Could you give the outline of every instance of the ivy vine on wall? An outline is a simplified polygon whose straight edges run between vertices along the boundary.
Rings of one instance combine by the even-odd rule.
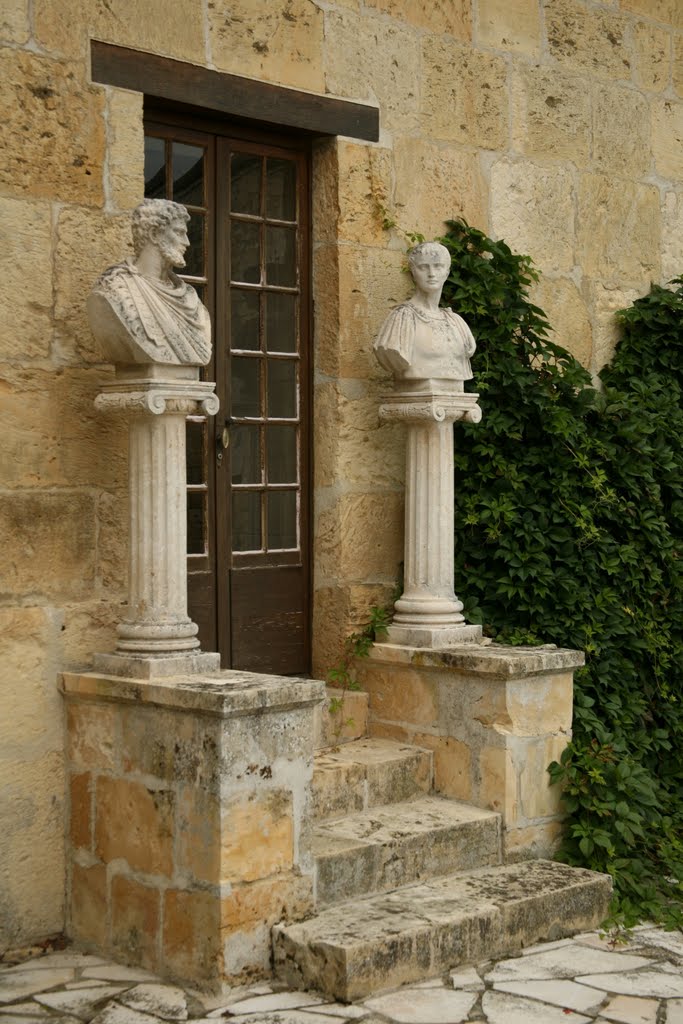
[[[442,299],[467,319],[479,343],[474,370],[485,418],[479,425],[459,427],[456,443],[456,589],[466,602],[466,616],[498,641],[512,643],[553,643],[586,651],[587,666],[576,673],[574,735],[560,762],[550,766],[551,780],[564,786],[568,825],[560,859],[610,873],[615,881],[614,920],[630,925],[643,916],[681,927],[683,917],[683,277],[668,288],[656,287],[621,315],[622,337],[611,364],[601,372],[602,390],[595,390],[586,371],[566,350],[551,341],[546,315],[528,299],[528,288],[538,278],[530,259],[459,221],[451,221],[444,241],[453,256],[453,268]]]

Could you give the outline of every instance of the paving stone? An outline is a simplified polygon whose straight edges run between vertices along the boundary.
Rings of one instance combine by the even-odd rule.
[[[61,991],[39,994],[35,997],[38,1002],[53,1009],[87,1020],[96,1015],[98,1004],[107,999],[112,999],[125,990],[122,986],[100,985],[95,988],[88,988],[84,990],[77,990]]]
[[[455,970],[450,973],[450,978],[454,989],[465,991],[482,991],[485,987],[485,983],[477,972],[472,966]]]
[[[15,973],[30,970],[71,968],[83,968],[99,966],[104,966],[111,963],[105,959],[91,954],[73,952],[71,953],[61,951],[44,955],[6,969],[8,972]],[[5,973],[4,969],[1,973]]]
[[[177,987],[163,984],[148,983],[138,985],[126,992],[118,1001],[136,1010],[154,1015],[170,1021],[185,1021],[188,1017],[187,999],[183,990]]]
[[[552,1007],[532,1000],[502,992],[489,991],[484,994],[482,1001],[483,1009],[489,1024],[589,1024],[591,1018],[564,1009]]]
[[[367,1010],[361,1006],[356,1006],[337,1003],[321,1004],[317,1009],[321,1014],[343,1019],[345,1021],[350,1021],[363,1018],[367,1021]]]
[[[554,942],[538,943],[528,947],[522,950],[522,956],[526,956],[533,955],[539,952],[548,952],[552,950],[572,945],[576,938],[576,937],[572,938],[567,938],[558,940]]]
[[[669,999],[666,1004],[666,1018],[667,1024],[683,1024],[683,999]]]
[[[597,1009],[607,993],[567,980],[554,979],[543,981],[533,981],[501,982],[494,985],[495,990],[534,999],[557,1006],[583,1012]]]
[[[132,982],[159,981],[159,977],[143,969],[132,968],[113,964],[108,966],[91,968],[83,971],[83,978],[90,978],[116,982],[120,981],[124,982],[128,981]]]
[[[278,993],[256,996],[233,1003],[229,1007],[232,1014],[275,1011],[291,1009],[296,1009],[307,1006],[315,1006],[323,1002],[322,998],[311,993],[282,991]]]
[[[50,1010],[33,1001],[13,1005],[0,1007],[0,1020],[3,1024],[7,1024],[6,1019],[6,1015],[11,1014],[23,1016],[30,1015],[38,1016],[42,1017],[51,1016]]]
[[[26,1015],[14,1012],[0,1015],[0,1021],[3,1024],[49,1024],[79,1024],[83,1024],[78,1018],[67,1015],[65,1016],[56,1016],[52,1015],[46,1016],[32,1014]]]
[[[664,970],[630,971],[619,974],[594,974],[576,978],[577,982],[619,994],[658,998],[683,997],[683,978],[677,967],[674,974]]]
[[[451,991],[443,988],[435,989],[425,989],[405,988],[396,992],[368,1000],[364,1005],[400,1024],[459,1024],[467,1018],[477,999],[477,994]]]
[[[15,973],[13,969],[0,976],[0,1004],[9,1003],[20,998],[51,989],[70,981],[74,980],[74,970],[69,968],[61,969],[28,970]]]
[[[102,1012],[92,1019],[91,1024],[165,1024],[160,1018],[154,1017],[115,1003],[110,1003]]]
[[[641,949],[643,945],[643,941],[639,938],[629,939],[625,941],[616,941],[606,936],[596,933],[583,933],[585,934],[575,936],[573,940],[583,946],[614,952],[618,952],[627,950],[632,951]]]
[[[683,957],[683,937],[680,932],[672,932],[654,928],[646,930],[638,936],[640,943],[649,946],[653,946],[664,949],[678,957]]]
[[[605,1018],[624,1024],[656,1024],[659,1005],[659,1000],[625,996],[617,996],[604,1007],[601,1012]]]
[[[274,1011],[270,1013],[251,1013],[228,1018],[231,1024],[339,1024],[339,1017],[308,1011],[294,1009],[290,1010]]]
[[[566,979],[582,974],[623,970],[627,971],[648,966],[651,961],[644,957],[593,950],[585,947],[576,947],[569,956],[564,948],[557,949],[529,956],[501,961],[485,976],[485,981],[496,982],[527,980]]]

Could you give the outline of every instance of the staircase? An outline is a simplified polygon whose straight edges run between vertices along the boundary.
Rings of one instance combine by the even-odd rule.
[[[318,751],[313,780],[317,915],[302,923],[277,925],[272,931],[276,974],[291,987],[317,989],[331,998],[350,1002],[373,992],[441,974],[458,965],[513,953],[530,944],[594,927],[605,917],[611,893],[609,877],[543,860],[504,865],[502,859],[502,825],[500,815],[432,794],[432,752],[385,739],[363,738],[347,742],[336,751]]]

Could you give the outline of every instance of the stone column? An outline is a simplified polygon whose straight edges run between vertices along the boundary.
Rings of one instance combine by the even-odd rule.
[[[115,654],[96,654],[95,667],[112,672],[145,676],[192,671],[210,671],[219,668],[219,655],[199,653],[198,627],[188,616],[187,603],[186,449],[185,416],[202,412],[212,416],[219,410],[213,383],[199,381],[197,368],[149,365],[131,371],[119,370],[115,381],[105,387],[94,403],[100,411],[121,411],[129,413],[129,498],[130,520],[129,560],[129,591],[127,615],[117,628],[118,641]]]
[[[389,643],[439,649],[451,644],[481,638],[481,627],[466,624],[462,611],[463,607],[454,590],[454,460],[453,423],[458,420],[480,422],[482,413],[477,403],[478,395],[439,387],[436,381],[416,381],[413,390],[405,380],[399,390],[387,397],[380,409],[380,418],[386,420],[403,420],[408,426],[405,497],[405,533],[404,592],[395,605],[395,615],[388,634]]]

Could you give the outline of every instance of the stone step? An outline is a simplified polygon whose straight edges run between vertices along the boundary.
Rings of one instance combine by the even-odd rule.
[[[499,864],[501,860],[501,820],[498,814],[434,796],[424,796],[407,802],[376,807],[338,819],[318,822],[314,829],[313,847],[316,863],[317,882],[316,897],[319,906],[375,892],[383,892],[406,884],[476,867]]]
[[[315,733],[314,745],[316,750],[332,747],[366,737],[368,725],[368,707],[369,697],[367,693],[360,691],[347,691],[343,696],[343,708],[338,711],[331,711],[330,707],[335,708],[342,694],[338,688],[326,687],[324,702],[316,708],[314,725]]]
[[[455,966],[513,954],[526,945],[594,928],[605,918],[611,894],[611,879],[605,875],[542,860],[475,870],[330,907],[304,923],[273,927],[274,962],[277,976],[292,988],[318,989],[330,998],[349,1002],[374,992],[442,974]]]
[[[321,751],[315,755],[313,779],[313,806],[315,819],[339,817],[365,810],[374,806],[404,801],[432,790],[433,757],[430,751],[391,740],[369,738],[353,741],[336,750]]]

